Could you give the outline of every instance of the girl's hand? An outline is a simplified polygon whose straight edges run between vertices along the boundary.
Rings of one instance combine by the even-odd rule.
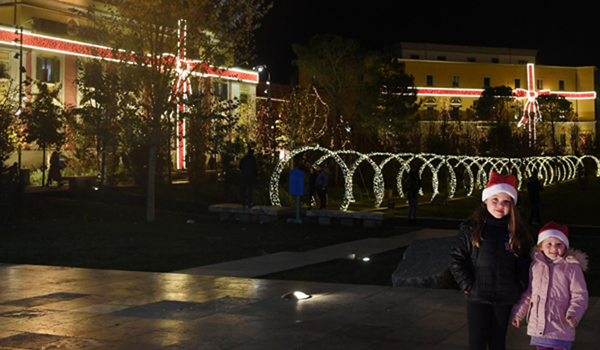
[[[567,318],[566,319],[569,324],[574,328],[577,326],[578,322],[576,318],[572,316],[567,316]]]
[[[520,328],[520,320],[518,318],[514,317],[511,322],[514,327],[519,328]]]

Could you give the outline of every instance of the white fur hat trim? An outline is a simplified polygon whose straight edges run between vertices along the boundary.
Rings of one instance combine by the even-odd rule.
[[[568,239],[563,232],[560,231],[555,229],[549,229],[543,231],[539,233],[538,237],[538,241],[537,243],[538,245],[544,241],[546,239],[550,237],[556,237],[562,241],[565,245],[568,250],[569,246],[569,241]]]
[[[512,185],[505,183],[499,183],[492,186],[485,188],[482,192],[482,201],[484,201],[490,197],[498,193],[502,192],[506,193],[512,197],[515,205],[517,204],[517,200],[518,196],[517,191]]]

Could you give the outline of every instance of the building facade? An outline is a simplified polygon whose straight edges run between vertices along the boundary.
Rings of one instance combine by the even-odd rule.
[[[468,120],[468,111],[486,87],[506,86],[512,88],[516,102],[514,110],[514,123],[521,127],[526,127],[535,139],[536,124],[548,121],[523,118],[537,107],[536,97],[545,94],[554,94],[563,96],[572,103],[575,119],[562,121],[554,125],[558,136],[569,152],[571,129],[577,125],[582,143],[595,138],[597,123],[596,100],[597,83],[595,79],[597,67],[574,67],[535,65],[536,50],[477,47],[415,43],[399,43],[394,49],[397,59],[405,64],[407,74],[412,74],[422,104],[419,113],[422,120],[434,122],[440,111],[448,111],[454,119]]]
[[[43,82],[50,86],[61,85],[60,98],[65,105],[79,108],[82,97],[75,82],[77,77],[77,61],[82,58],[97,58],[102,51],[108,53],[110,49],[94,45],[78,28],[88,25],[73,9],[85,12],[90,0],[0,0],[0,91],[6,93],[11,86],[19,86],[27,99],[37,92],[34,82]],[[223,69],[210,66],[206,73],[191,73],[201,78],[203,86],[212,86],[215,93],[220,100],[231,100],[236,98],[248,105],[243,112],[255,115],[256,86],[258,82],[258,73],[248,69]],[[23,166],[38,168],[41,164],[41,158],[35,145],[27,145],[21,154]],[[177,168],[185,168],[185,142],[177,142],[176,151],[173,155]],[[173,140],[184,137],[185,131],[181,126]],[[13,155],[7,162],[14,163],[16,155]],[[187,48],[193,53],[193,48]]]

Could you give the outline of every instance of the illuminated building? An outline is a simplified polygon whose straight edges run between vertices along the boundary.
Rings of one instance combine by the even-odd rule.
[[[399,61],[404,62],[407,74],[413,75],[419,96],[423,101],[419,114],[422,120],[431,122],[436,120],[440,110],[447,110],[454,120],[468,120],[467,111],[480,96],[483,89],[489,87],[506,86],[512,88],[517,101],[514,105],[514,125],[525,126],[535,140],[536,122],[524,117],[524,111],[535,113],[536,96],[549,93],[563,96],[572,103],[574,114],[578,119],[580,143],[592,142],[596,131],[596,67],[574,67],[543,65],[535,64],[537,50],[461,46],[418,43],[400,43],[393,49]],[[559,141],[569,153],[571,132],[575,122],[566,119],[555,126]],[[549,122],[541,118],[541,122]]]
[[[79,107],[82,97],[75,82],[77,75],[77,61],[82,57],[96,57],[105,53],[108,57],[111,49],[93,45],[78,27],[89,25],[71,9],[85,11],[90,0],[0,0],[0,90],[7,91],[10,80],[14,82],[25,81],[43,81],[49,86],[62,85],[60,98],[65,105]],[[258,80],[258,73],[248,69],[217,69],[211,66],[205,74],[190,73],[202,77],[204,86],[214,86],[213,98],[224,100],[238,99],[249,106],[245,111],[253,116]],[[178,168],[184,168],[184,143],[177,142],[177,152],[173,153]],[[188,55],[179,55],[178,58],[188,63],[194,59],[193,49],[187,48]],[[23,90],[24,94],[29,97],[37,92],[34,84],[28,84]],[[24,154],[24,158],[29,159],[24,165],[39,161],[41,157]],[[182,135],[183,130],[179,130],[177,134]],[[24,153],[35,151],[26,149]],[[16,55],[22,50],[23,54]],[[8,162],[16,161],[12,158]]]

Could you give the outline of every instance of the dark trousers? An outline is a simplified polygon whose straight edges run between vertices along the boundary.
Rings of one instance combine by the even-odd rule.
[[[244,204],[252,204],[252,200],[253,184],[252,182],[242,182],[241,185],[241,203]]]
[[[467,302],[467,310],[469,341],[469,350],[506,350],[505,340],[513,304],[508,305],[484,304],[472,302]]]
[[[326,207],[327,199],[326,192],[327,194],[326,189],[318,188],[317,187],[316,191],[320,201],[320,209],[325,209]]]
[[[540,212],[539,208],[539,204],[531,204],[531,210],[528,223],[530,225],[532,224],[534,217],[539,226],[540,224],[541,226]]]
[[[416,196],[415,197],[409,196],[408,199],[408,219],[416,219],[417,217],[417,208],[418,204],[417,200],[418,200]]]

